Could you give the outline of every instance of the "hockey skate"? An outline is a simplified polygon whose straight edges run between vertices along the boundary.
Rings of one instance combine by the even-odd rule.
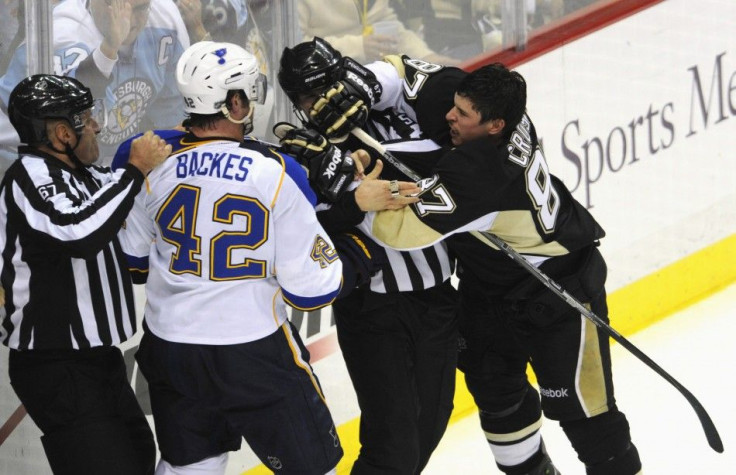
[[[537,466],[530,470],[527,475],[561,475],[552,462],[549,456],[544,452],[544,457]]]

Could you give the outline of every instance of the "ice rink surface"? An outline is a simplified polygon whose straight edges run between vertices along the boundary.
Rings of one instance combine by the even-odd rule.
[[[615,391],[619,406],[626,414],[631,426],[632,437],[641,455],[644,475],[724,475],[736,473],[736,410],[734,403],[736,396],[736,338],[736,284],[732,284],[719,292],[629,337],[630,341],[690,391],[706,409],[719,431],[725,450],[721,455],[710,448],[694,410],[677,389],[617,343],[612,346]],[[478,422],[476,412],[451,425],[423,475],[460,475],[499,474]],[[548,451],[562,475],[584,475],[585,471],[556,422],[545,419],[542,432]]]

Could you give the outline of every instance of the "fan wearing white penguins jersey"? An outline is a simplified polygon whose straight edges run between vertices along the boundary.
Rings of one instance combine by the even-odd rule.
[[[301,165],[255,140],[242,141],[250,126],[255,102],[264,103],[266,86],[254,56],[232,43],[199,42],[186,50],[177,64],[177,81],[188,115],[188,131],[178,139],[179,146],[155,174],[148,175],[151,188],[140,193],[119,239],[138,275],[147,273],[144,335],[135,358],[150,386],[152,409],[161,457],[156,474],[224,474],[229,451],[238,450],[243,437],[265,465],[273,470],[314,475],[331,474],[343,454],[335,427],[303,342],[287,318],[286,303],[306,311],[329,305],[341,289],[342,265],[331,241],[318,222],[313,208],[315,199]]]
[[[107,113],[107,122],[98,135],[100,147],[100,163],[107,166],[116,148],[123,140],[154,127],[173,127],[185,117],[180,109],[181,99],[173,78],[177,59],[191,42],[182,18],[173,0],[66,0],[55,4],[53,11],[53,66],[55,74],[75,77],[91,88],[95,97],[104,100]],[[4,112],[10,89],[27,74],[27,43],[23,43],[14,53],[6,72],[0,79],[0,167],[4,170],[15,157],[8,153],[19,141],[11,126],[6,128],[7,118]]]

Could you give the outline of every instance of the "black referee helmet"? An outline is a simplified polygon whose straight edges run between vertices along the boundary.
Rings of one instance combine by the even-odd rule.
[[[84,126],[83,112],[94,106],[94,101],[91,91],[78,80],[70,77],[45,74],[37,74],[24,79],[14,88],[9,97],[8,112],[9,119],[19,135],[22,142],[28,144],[44,143],[47,139],[46,132],[46,119],[66,119],[79,136]]]

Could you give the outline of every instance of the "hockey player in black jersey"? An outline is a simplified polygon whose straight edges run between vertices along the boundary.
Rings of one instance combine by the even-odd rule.
[[[457,87],[452,109],[446,115],[454,148],[440,160],[432,176],[421,182],[420,202],[399,211],[370,214],[363,227],[385,244],[405,248],[421,247],[444,237],[457,257],[460,298],[460,330],[464,343],[458,362],[480,412],[481,423],[500,469],[509,474],[534,474],[557,473],[545,452],[539,431],[542,410],[548,418],[558,421],[590,475],[634,475],[642,470],[638,454],[630,438],[628,421],[615,404],[608,337],[504,254],[465,231],[488,231],[500,237],[604,319],[608,319],[605,288],[606,264],[596,246],[605,233],[590,214],[549,170],[531,121],[526,114],[526,83],[521,75],[495,63],[470,73]],[[529,362],[534,370],[540,387],[539,393],[529,384],[524,370]]]
[[[423,189],[419,202],[399,211],[370,213],[360,227],[384,243],[398,249],[418,249],[444,239],[457,258],[460,296],[460,333],[464,337],[458,365],[480,410],[481,423],[499,468],[507,474],[558,474],[545,451],[539,432],[542,412],[549,418],[558,421],[590,475],[631,475],[641,472],[640,458],[630,438],[628,422],[614,401],[608,337],[501,252],[478,239],[467,231],[488,231],[500,237],[603,318],[607,318],[605,289],[606,265],[596,245],[605,234],[593,217],[573,198],[562,182],[550,173],[531,121],[526,114],[526,83],[520,75],[496,63],[471,73],[456,86],[453,107],[444,117],[449,125],[449,140],[455,147],[439,160],[430,177],[419,182]],[[524,370],[529,362],[538,377],[539,393],[529,384]],[[428,79],[422,93],[431,98],[443,95]],[[436,124],[436,115],[426,108],[417,120]],[[335,112],[329,122],[340,123],[340,114]],[[351,117],[350,108],[342,114]]]
[[[421,472],[445,431],[452,410],[457,352],[456,318],[455,314],[456,294],[449,281],[454,265],[443,242],[425,249],[405,252],[387,249],[385,263],[368,283],[333,304],[338,339],[361,409],[360,435],[361,451],[352,468],[352,474],[417,474]],[[405,69],[400,57],[393,57],[395,63],[377,62],[364,67],[341,55],[325,41],[317,38],[284,50],[278,78],[280,84],[307,125],[316,125],[305,114],[326,89],[335,90],[332,101],[354,112],[354,116],[322,131],[333,137],[346,138],[338,143],[341,150],[352,151],[363,144],[345,135],[356,125],[364,126],[381,142],[400,143],[409,150],[438,149],[437,145],[425,139],[413,115],[413,107],[406,102],[401,81],[392,88],[380,89],[377,77],[401,78]],[[374,183],[367,182],[347,191],[328,174],[314,173],[309,175],[332,207],[317,214],[331,236],[353,229],[363,219],[365,210],[374,209],[373,192],[380,198],[388,189],[370,188]],[[316,135],[310,130],[293,130],[281,141],[285,149],[305,162],[317,161],[315,171],[325,162],[323,158],[334,156],[334,148],[317,140],[309,142]],[[381,175],[384,179],[409,180],[400,170],[386,162]],[[327,105],[320,110],[327,120],[341,118],[340,108]],[[433,163],[425,154],[425,161],[413,164],[429,172]],[[381,247],[364,237],[367,246]],[[371,171],[375,165],[375,157],[366,170]],[[401,204],[406,198],[399,197],[394,200]]]

